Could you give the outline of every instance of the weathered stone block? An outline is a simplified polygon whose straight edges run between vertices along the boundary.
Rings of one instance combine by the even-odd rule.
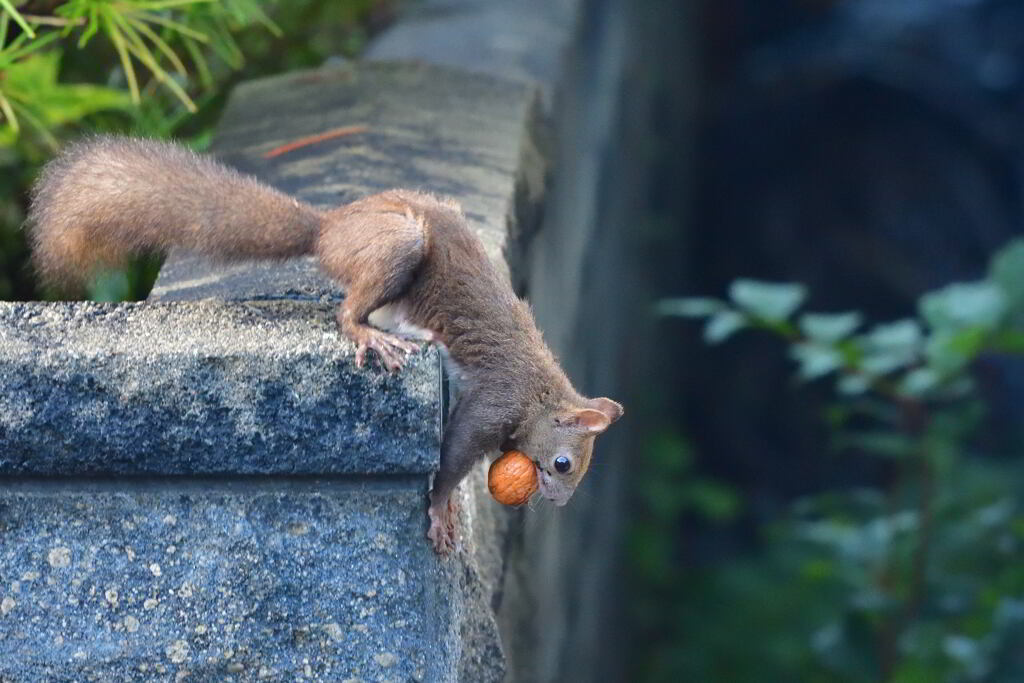
[[[318,681],[365,680],[456,681],[462,659],[479,659],[500,667],[500,654],[470,651],[493,642],[493,636],[464,643],[459,633],[468,624],[488,618],[486,604],[464,599],[452,564],[438,561],[424,539],[425,478],[400,477],[373,481],[329,479],[104,481],[71,485],[52,482],[2,483],[0,493],[0,681],[313,680]]]
[[[390,374],[371,359],[362,370],[353,365],[354,346],[339,337],[331,306],[287,301],[234,304],[211,301],[187,304],[0,304],[0,475],[149,474],[426,474],[438,468],[441,425],[440,364],[436,349],[427,348],[412,357],[402,373]]]

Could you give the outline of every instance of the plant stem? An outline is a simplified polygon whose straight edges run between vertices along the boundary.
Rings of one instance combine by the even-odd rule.
[[[903,416],[903,430],[917,440],[918,447],[912,458],[913,464],[917,466],[915,476],[918,486],[917,514],[918,526],[917,543],[912,554],[906,599],[899,613],[891,618],[881,629],[881,671],[883,680],[889,679],[900,663],[899,643],[904,633],[917,616],[925,597],[927,586],[927,576],[934,522],[935,478],[931,460],[925,446],[923,437],[929,423],[929,415],[926,407],[919,401],[904,398],[900,400]]]

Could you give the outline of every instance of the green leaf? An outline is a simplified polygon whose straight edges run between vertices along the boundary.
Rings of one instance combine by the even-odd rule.
[[[868,375],[878,377],[908,366],[916,362],[916,357],[907,353],[899,352],[879,352],[866,355],[860,360],[859,369]]]
[[[836,314],[825,314],[807,313],[801,316],[799,321],[800,328],[806,336],[816,341],[828,343],[835,343],[849,336],[862,323],[862,318],[859,312],[849,312]]]
[[[1008,309],[1008,299],[1000,286],[988,280],[970,283],[955,283],[936,291],[924,295],[919,302],[920,313],[932,329],[976,327],[992,329],[998,326]]]
[[[733,310],[722,310],[712,316],[705,327],[704,336],[707,343],[712,344],[719,343],[725,340],[739,330],[747,326],[748,322],[745,316]]]
[[[35,38],[35,33],[31,27],[20,13],[15,9],[10,0],[0,0],[0,11],[8,13],[21,28],[29,38]]]
[[[656,313],[663,316],[669,316],[692,317],[696,318],[710,316],[726,308],[726,304],[716,299],[700,297],[684,297],[686,298],[663,299],[656,303]]]
[[[5,72],[6,78],[5,87],[11,97],[22,103],[43,125],[49,128],[76,121],[89,114],[100,111],[126,108],[131,104],[127,93],[102,86],[83,84],[62,84],[57,82],[58,71],[62,56],[60,50],[54,49],[32,55],[19,61]]]
[[[916,362],[920,354],[923,337],[919,324],[910,318],[889,323],[878,325],[862,338],[863,352],[858,367],[870,375],[883,375]]]
[[[800,378],[804,380],[812,380],[828,374],[843,366],[843,356],[837,349],[828,346],[812,343],[799,343],[791,346],[791,357],[800,364],[799,371]]]
[[[902,393],[912,396],[922,396],[937,386],[943,377],[933,368],[925,367],[923,368],[918,368],[908,373],[901,382],[900,389]]]
[[[990,264],[988,278],[999,285],[1011,305],[1015,308],[1024,304],[1024,238],[1019,238],[1010,242],[998,251],[993,257]]]
[[[1016,354],[1024,354],[1024,332],[1013,330],[1003,330],[997,332],[988,338],[986,346],[995,351],[1003,353]]]
[[[20,129],[20,125],[17,117],[9,100],[4,96],[2,91],[0,91],[0,111],[7,122],[10,131],[13,137],[16,137]]]
[[[693,458],[692,447],[688,441],[675,431],[664,430],[656,433],[651,439],[646,449],[646,455],[650,465],[662,473],[670,475],[680,475],[684,473],[691,467]]]
[[[977,641],[971,638],[961,635],[954,635],[952,634],[945,637],[942,644],[945,654],[958,662],[966,668],[971,669],[977,669],[983,657],[982,651]]]
[[[892,431],[877,430],[840,434],[835,437],[835,447],[839,449],[852,448],[862,450],[869,454],[885,457],[900,458],[905,457],[913,453],[916,446],[914,440],[898,432]]]
[[[737,495],[732,489],[710,480],[700,479],[690,482],[684,489],[684,496],[686,500],[699,514],[713,521],[724,521],[734,518],[740,508],[740,501]]]
[[[980,328],[972,328],[959,331],[941,330],[937,331],[930,336],[925,349],[925,354],[929,367],[944,375],[952,374],[962,369],[974,359],[984,347],[986,332]]]
[[[189,5],[205,2],[212,2],[212,0],[136,0],[135,4],[148,10],[156,10]]]
[[[840,376],[837,382],[837,389],[841,394],[853,396],[865,393],[870,387],[870,381],[867,376],[860,374],[845,374]]]
[[[946,381],[943,387],[943,393],[945,397],[953,399],[964,398],[975,392],[976,392],[976,384],[974,380],[970,375],[965,374]]]
[[[904,319],[890,323],[876,325],[865,339],[872,348],[883,350],[910,350],[915,349],[922,339],[922,332],[919,324],[914,319]]]
[[[656,479],[652,478],[644,483],[642,498],[652,516],[662,519],[674,519],[679,513],[687,502],[684,489],[680,486],[678,481],[674,481],[669,478],[662,477]]]
[[[806,298],[806,289],[802,284],[782,283],[772,283],[747,279],[733,281],[729,289],[730,298],[743,309],[756,316],[768,321],[780,321],[785,320],[796,311]]]
[[[10,69],[20,60],[31,53],[36,52],[59,38],[57,33],[51,32],[29,41],[24,34],[14,39],[0,50],[0,71],[6,72]]]
[[[62,85],[40,98],[46,103],[44,112],[48,123],[54,126],[76,121],[89,114],[99,111],[127,108],[130,104],[130,98],[125,92],[101,86],[84,84]]]

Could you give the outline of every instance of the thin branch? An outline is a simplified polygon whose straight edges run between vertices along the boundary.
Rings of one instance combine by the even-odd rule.
[[[899,401],[903,414],[903,430],[917,439],[919,447],[912,460],[917,466],[916,477],[919,487],[919,494],[916,511],[918,522],[917,544],[912,554],[907,597],[900,611],[881,628],[881,668],[883,680],[887,680],[900,664],[899,643],[905,631],[917,616],[926,597],[928,565],[930,560],[934,521],[935,480],[931,461],[923,443],[923,437],[930,419],[926,406],[918,401],[904,398]]]

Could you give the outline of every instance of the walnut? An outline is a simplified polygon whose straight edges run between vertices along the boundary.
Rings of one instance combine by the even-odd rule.
[[[518,506],[526,503],[533,494],[538,490],[537,475],[536,469],[531,459],[522,452],[513,450],[506,452],[491,464],[488,475],[488,487],[491,494],[497,501],[505,505]]]

